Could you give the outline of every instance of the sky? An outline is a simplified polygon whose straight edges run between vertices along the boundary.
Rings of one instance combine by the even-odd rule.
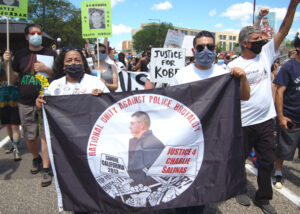
[[[141,23],[158,22],[163,22],[172,23],[174,26],[195,29],[202,29],[214,31],[238,31],[244,26],[252,24],[253,0],[214,0],[210,1],[204,0],[111,0],[112,10],[112,16],[113,36],[109,38],[110,45],[118,50],[121,50],[121,43],[125,40],[131,40],[131,28],[140,28]],[[256,11],[259,11],[261,7],[266,7],[276,12],[277,20],[277,32],[287,11],[290,0],[256,0]],[[297,31],[300,32],[300,5],[298,5],[294,21],[289,34],[288,39],[293,39]],[[68,0],[80,9],[81,2],[80,0]],[[148,20],[153,18],[155,21]]]

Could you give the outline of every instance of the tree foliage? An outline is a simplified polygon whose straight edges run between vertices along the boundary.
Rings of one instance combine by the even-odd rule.
[[[27,22],[41,25],[48,34],[56,40],[57,38],[61,38],[61,43],[59,44],[61,47],[66,46],[83,46],[86,42],[82,39],[81,20],[81,11],[73,5],[67,0],[46,0],[46,7],[45,26],[43,26],[43,0],[29,0],[28,7],[28,18]]]
[[[144,50],[150,45],[153,47],[162,47],[164,43],[168,30],[169,29],[174,29],[173,25],[170,23],[162,23],[160,24],[153,24],[148,26],[142,30],[138,31],[133,37],[133,46],[136,51],[139,52]]]

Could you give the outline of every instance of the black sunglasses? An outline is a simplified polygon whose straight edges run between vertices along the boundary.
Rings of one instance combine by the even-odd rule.
[[[206,46],[210,51],[213,51],[215,48],[215,44],[200,44],[196,46],[197,53],[198,52],[200,52],[204,50]]]

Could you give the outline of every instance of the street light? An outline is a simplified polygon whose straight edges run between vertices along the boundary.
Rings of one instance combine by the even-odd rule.
[[[160,39],[161,41],[160,36],[160,19],[147,19],[150,21],[158,21],[158,35],[159,47],[161,42]]]

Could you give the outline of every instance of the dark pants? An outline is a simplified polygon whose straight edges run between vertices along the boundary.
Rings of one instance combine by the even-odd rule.
[[[176,214],[203,214],[204,212],[204,208],[205,206],[203,205],[201,206],[186,207],[184,208],[176,208]]]
[[[272,119],[262,123],[254,125],[243,127],[243,138],[245,150],[245,160],[247,157],[253,146],[255,149],[255,153],[259,164],[258,169],[258,175],[257,179],[258,185],[258,190],[256,193],[255,200],[263,204],[268,204],[272,197],[273,193],[271,183],[271,174],[273,169],[275,156],[274,154],[275,148],[275,143],[273,129],[273,121]]]

